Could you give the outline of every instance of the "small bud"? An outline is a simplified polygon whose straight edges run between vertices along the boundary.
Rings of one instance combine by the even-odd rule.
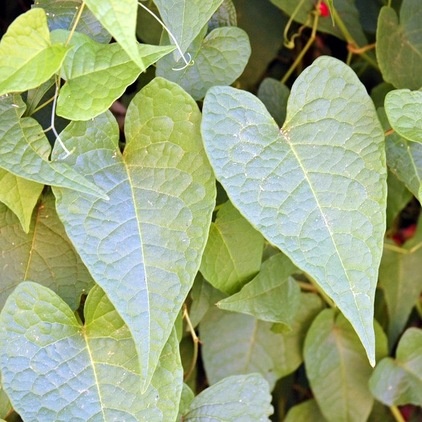
[[[330,13],[329,8],[325,2],[321,2],[319,5],[319,13],[321,17],[326,17],[330,16]]]

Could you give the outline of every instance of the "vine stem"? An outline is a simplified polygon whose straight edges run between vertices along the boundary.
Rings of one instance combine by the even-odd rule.
[[[159,17],[157,16],[150,10],[139,1],[138,4],[141,7],[153,17],[164,28],[171,38],[175,44],[175,45],[181,56],[185,64],[183,67],[179,68],[172,68],[172,70],[176,71],[180,71],[194,64],[194,62],[191,57],[190,53],[186,53],[188,57],[188,59],[186,59],[184,54],[181,49],[180,45],[175,37],[169,29]]]
[[[81,5],[75,18],[75,20],[74,24],[73,24],[65,45],[66,46],[68,45],[75,31],[80,19],[85,6],[85,1],[83,1]]]
[[[201,343],[190,320],[186,304],[184,304],[183,307],[183,318],[185,319],[189,329],[193,342],[193,355],[191,364],[189,369],[187,373],[185,374],[184,379],[185,381],[189,379],[193,372],[195,368],[198,357],[199,344]]]

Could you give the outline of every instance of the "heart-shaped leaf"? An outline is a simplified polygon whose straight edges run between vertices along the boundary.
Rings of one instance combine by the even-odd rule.
[[[63,226],[56,213],[54,196],[50,193],[42,196],[30,220],[29,232],[25,233],[14,215],[4,206],[0,203],[0,267],[2,271],[0,275],[1,288],[0,301],[0,309],[2,308],[6,300],[18,283],[25,280],[35,281],[53,290],[65,300],[73,310],[78,309],[81,293],[88,291],[93,284],[92,278],[74,248],[66,234]]]
[[[47,80],[59,69],[68,50],[64,45],[52,45],[50,41],[50,37],[45,10],[38,8],[34,8],[21,15],[9,26],[8,30],[1,40],[0,47],[0,96],[6,93],[13,92],[22,92],[36,87]]]
[[[203,148],[200,132],[200,112],[194,100],[177,85],[160,78],[156,78],[135,96],[127,111],[125,126],[127,144],[123,156],[118,147],[119,135],[117,124],[111,113],[102,114],[92,121],[71,123],[61,136],[75,153],[68,157],[75,169],[107,192],[110,197],[109,201],[92,199],[87,195],[76,195],[70,190],[54,189],[57,200],[57,210],[68,234],[97,283],[103,288],[131,331],[138,350],[144,384],[148,385],[176,318],[198,270],[215,203],[215,181]]]
[[[213,14],[224,0],[209,0],[205,1],[201,0],[154,0],[163,21],[168,29],[173,35],[172,44],[176,40],[180,47],[182,54],[186,52],[189,46],[207,23]]]
[[[174,331],[164,348],[151,384],[145,393],[141,393],[141,378],[135,345],[129,330],[102,290],[97,286],[92,289],[87,298],[84,309],[85,325],[81,326],[70,308],[53,292],[47,288],[31,282],[22,282],[9,297],[0,315],[0,364],[3,387],[9,396],[14,408],[24,420],[33,421],[155,421],[170,421],[176,419],[182,387],[182,370],[180,358],[177,352],[178,342]],[[31,385],[30,389],[21,387]]]
[[[375,398],[388,406],[394,406],[408,404],[413,404],[417,406],[422,406],[422,330],[414,328],[409,328],[404,334],[399,343],[396,354],[396,359],[386,358],[379,362],[369,382],[370,389]]]
[[[63,160],[48,161],[51,150],[51,147],[40,124],[35,119],[28,117],[21,118],[27,108],[20,95],[14,95],[0,96],[0,166],[14,174],[38,183],[65,187],[87,193],[94,196],[100,196],[106,199],[107,197],[96,185],[90,182],[71,167]]]
[[[269,420],[269,416],[273,413],[273,409],[271,405],[271,396],[269,393],[268,383],[258,374],[251,374],[228,377],[208,388],[195,397],[191,403],[189,412],[184,415],[183,421],[187,422],[192,421],[246,422],[264,422]]]
[[[143,61],[143,67],[138,66],[117,43],[104,45],[91,40],[88,36],[78,33],[74,33],[70,44],[73,48],[64,61],[61,73],[66,82],[60,91],[57,103],[57,114],[70,120],[88,120],[95,117],[108,109],[114,101],[123,94],[128,85],[134,82],[141,72],[159,59],[173,50],[174,46],[158,46],[139,44],[138,48],[139,54]],[[65,40],[68,36],[68,31],[55,31],[51,36],[58,40]]]
[[[422,91],[412,91],[405,89],[407,90],[395,90],[388,93],[385,99],[385,111],[392,128],[401,136],[408,140],[422,143]]]
[[[202,99],[209,88],[215,85],[229,85],[235,81],[242,73],[248,61],[251,51],[248,37],[245,31],[239,28],[233,27],[227,27],[217,28],[212,31],[204,38],[204,32],[206,32],[206,26],[187,50],[193,60],[192,64],[179,71],[173,70],[184,67],[182,59],[175,61],[173,56],[169,55],[161,60],[157,63],[157,75],[173,81],[177,83],[185,89],[196,100]]]
[[[402,0],[400,11],[400,19],[392,7],[384,6],[381,10],[378,18],[376,52],[379,66],[385,81],[391,83],[397,88],[419,89],[422,85],[422,72],[419,71],[422,67],[422,10],[420,0]]]
[[[240,212],[271,242],[288,255],[297,266],[309,274],[335,302],[354,327],[366,349],[371,364],[375,364],[375,341],[373,327],[373,305],[385,230],[386,176],[384,145],[384,135],[371,100],[364,87],[350,68],[338,60],[322,56],[303,72],[293,85],[288,104],[286,121],[281,131],[261,102],[251,94],[229,87],[214,87],[209,90],[204,101],[202,131],[206,150],[217,177]]]

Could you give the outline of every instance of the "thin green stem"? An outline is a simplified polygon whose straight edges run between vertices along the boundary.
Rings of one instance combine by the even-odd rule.
[[[68,45],[75,31],[80,19],[85,6],[85,1],[83,1],[80,7],[76,16],[70,32],[66,42],[65,45],[66,46]]]
[[[288,22],[286,24],[283,32],[284,44],[287,48],[291,48],[290,49],[294,47],[294,39],[298,36],[300,35],[301,30],[298,31],[298,34],[294,34],[290,40],[288,37],[288,33],[293,22],[295,17],[302,6],[305,0],[301,0],[297,5],[293,12],[289,18]]]
[[[397,406],[390,406],[390,410],[393,415],[395,420],[398,422],[405,422],[405,420]]]
[[[184,379],[185,381],[189,379],[193,372],[197,363],[199,346],[200,341],[190,320],[186,304],[184,304],[183,307],[183,318],[185,319],[192,337],[193,343],[193,352],[192,361],[189,369],[187,373],[185,374]]]
[[[54,101],[54,96],[52,97],[34,109],[31,114],[32,115],[34,114],[49,104],[53,101]]]

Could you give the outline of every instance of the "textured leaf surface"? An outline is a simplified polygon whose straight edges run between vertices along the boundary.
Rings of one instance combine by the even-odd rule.
[[[24,231],[28,233],[32,214],[36,203],[44,187],[44,185],[19,177],[1,168],[0,169],[0,202],[4,203],[17,216]]]
[[[282,323],[290,327],[296,315],[300,302],[300,289],[296,281],[290,275],[295,272],[296,268],[290,260],[284,254],[278,254],[273,256],[263,263],[262,267],[258,275],[250,282],[243,287],[241,291],[217,303],[218,307],[225,310],[244,313],[251,315],[261,320],[277,323]]]
[[[59,69],[68,49],[63,45],[51,45],[49,32],[47,24],[47,19],[44,10],[35,8],[21,15],[12,22],[6,33],[2,38],[0,44],[0,63],[2,64],[0,68],[0,96],[9,92],[21,92],[29,89],[34,88],[47,80]]]
[[[235,6],[232,0],[224,0],[215,12],[210,19],[208,23],[208,27],[209,31],[210,31],[218,27],[233,26],[237,27],[237,14]]]
[[[190,45],[206,24],[213,14],[221,4],[223,0],[210,0],[206,1],[200,0],[153,0],[158,8],[161,17],[166,26],[176,39],[183,53],[185,53]],[[174,39],[170,42],[174,43]]]
[[[312,324],[307,334],[304,347],[304,356],[307,375],[315,397],[323,414],[328,421],[353,421],[360,422],[368,418],[373,404],[373,399],[368,388],[368,381],[373,370],[368,363],[363,348],[350,324],[341,314],[335,315],[335,311],[330,308],[321,312]],[[378,332],[378,357],[387,355],[387,340],[379,327]]]
[[[385,5],[381,10],[378,18],[376,52],[379,66],[385,81],[391,83],[397,88],[419,89],[422,85],[422,74],[420,70],[422,67],[422,28],[421,24],[422,18],[422,10],[419,0],[403,0],[400,11],[400,17],[398,17],[394,9]]]
[[[108,421],[112,420],[131,421],[170,421],[176,418],[182,387],[182,372],[179,355],[173,351],[179,346],[174,332],[164,349],[150,386],[145,393],[141,394],[141,381],[135,345],[129,330],[100,288],[96,287],[89,293],[85,306],[85,326],[79,325],[72,311],[57,295],[47,288],[31,282],[25,282],[20,284],[8,300],[0,316],[1,327],[0,336],[0,361],[3,385],[15,409],[25,420],[62,421]],[[31,385],[30,389],[23,389],[21,385]]]
[[[57,29],[71,30],[74,23],[74,20],[82,4],[82,0],[36,0],[34,3],[34,7],[42,7],[46,12],[50,32]],[[90,10],[85,7],[80,17],[75,29],[76,32],[85,34],[96,41],[103,43],[107,43],[111,40],[111,36],[108,32],[94,16]]]
[[[386,358],[381,361],[375,369],[369,383],[370,390],[376,399],[389,406],[397,405],[412,404],[422,407],[422,330],[414,328],[409,328],[402,337],[397,348],[396,359]]]
[[[117,124],[110,113],[100,115],[93,121],[74,123],[61,135],[75,151],[69,158],[75,168],[107,192],[110,198],[107,202],[66,190],[55,189],[58,212],[73,243],[96,281],[103,288],[131,331],[137,344],[143,377],[147,385],[182,304],[192,284],[200,264],[215,202],[215,182],[202,146],[199,126],[201,115],[195,102],[177,85],[157,77],[139,92],[128,108],[125,126],[127,144],[123,156],[119,150],[118,142],[119,134]]]
[[[273,324],[259,320],[251,316],[247,315],[223,311],[212,307],[202,320],[199,327],[201,341],[203,342],[202,353],[208,381],[213,384],[227,376],[257,372],[266,378],[272,389],[276,380],[295,371],[302,362],[302,345],[307,330],[312,320],[320,310],[321,302],[313,295],[302,295],[302,301],[301,306],[292,325],[292,330],[286,333],[276,333],[272,331]]]
[[[21,118],[27,107],[19,95],[7,95],[0,98],[0,167],[16,175],[39,183],[65,187],[87,193],[91,195],[106,197],[99,188],[84,178],[64,161],[48,161],[51,148],[42,128],[37,121],[29,117]]]
[[[202,259],[200,270],[206,280],[211,283],[214,287],[228,294],[236,292],[248,281],[257,274],[260,268],[264,243],[264,239],[233,206],[229,201],[220,206],[215,222],[211,223],[210,231],[207,243]]]
[[[304,71],[295,82],[288,102],[286,123],[280,130],[261,102],[251,94],[228,87],[214,87],[209,90],[204,102],[202,130],[206,150],[217,177],[224,187],[233,203],[248,220],[271,242],[287,254],[298,267],[310,274],[333,300],[353,325],[366,349],[370,362],[374,365],[373,303],[385,228],[386,178],[384,147],[384,136],[372,103],[364,87],[350,68],[336,59],[322,56]]]
[[[388,333],[390,344],[395,344],[400,334],[404,328],[409,317],[413,307],[415,306],[422,291],[422,287],[420,274],[422,273],[422,224],[419,224],[416,232],[413,238],[400,247],[388,240],[386,242],[380,268],[379,281],[379,287],[383,289],[389,317]]]
[[[422,142],[422,91],[412,91],[405,89],[407,90],[395,90],[388,93],[385,99],[385,111],[392,127],[399,135],[411,141]]]
[[[138,5],[136,0],[85,0],[86,4],[93,14],[121,46],[125,50],[128,55],[141,69],[144,68],[144,63],[138,49],[138,43],[136,39],[136,22]]]
[[[2,308],[8,296],[19,283],[24,280],[30,280],[35,281],[53,290],[63,298],[73,310],[78,308],[82,292],[89,290],[93,283],[92,278],[70,242],[58,217],[55,208],[55,202],[52,193],[41,197],[40,202],[36,208],[31,219],[28,234],[23,231],[16,217],[4,206],[0,203],[0,248],[2,252],[0,256],[0,267],[2,271],[0,275],[0,282],[2,287],[0,297],[0,309]]]
[[[175,61],[173,55],[168,55],[157,63],[157,75],[173,81],[177,83],[185,89],[194,99],[198,100],[202,99],[209,88],[215,85],[229,85],[235,81],[242,73],[249,59],[251,52],[248,36],[242,29],[234,27],[228,27],[216,28],[203,38],[207,27],[203,27],[205,31],[202,31],[187,50],[193,61],[192,65],[180,71],[174,71],[184,66],[182,59]]]
[[[271,78],[265,78],[260,85],[258,91],[257,96],[263,103],[266,107],[268,111],[280,127],[281,127],[284,122],[286,117],[287,107],[287,103],[290,92],[289,88],[281,82]]]
[[[228,377],[216,384],[208,388],[195,397],[191,403],[190,410],[184,417],[184,421],[189,422],[193,421],[198,422],[212,421],[227,422],[261,422],[270,421],[269,416],[273,413],[273,409],[271,405],[271,397],[267,383],[259,374],[252,374]]]
[[[88,120],[95,117],[108,109],[114,101],[123,94],[128,85],[134,82],[141,72],[164,55],[173,50],[173,46],[138,45],[139,54],[143,61],[142,69],[129,57],[119,44],[115,43],[106,45],[94,42],[88,37],[82,34],[74,34],[70,44],[73,48],[64,61],[62,71],[62,75],[66,82],[61,89],[57,104],[57,114],[71,120]],[[56,39],[66,39],[69,34],[65,31],[55,32]]]

